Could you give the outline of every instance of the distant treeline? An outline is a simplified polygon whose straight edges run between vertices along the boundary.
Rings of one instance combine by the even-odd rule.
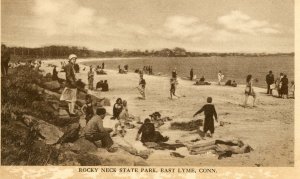
[[[67,58],[69,54],[73,53],[77,55],[78,57],[83,58],[87,58],[92,57],[96,58],[119,57],[199,57],[222,56],[222,57],[229,56],[263,56],[278,55],[283,56],[290,55],[294,55],[294,53],[271,53],[273,54],[265,53],[227,53],[205,52],[189,52],[183,48],[177,47],[172,49],[166,48],[159,50],[128,50],[114,49],[110,51],[100,51],[90,50],[86,47],[66,46],[62,46],[52,45],[50,46],[41,47],[37,48],[15,47],[8,47],[11,55],[15,57],[14,59],[21,59],[50,58]]]

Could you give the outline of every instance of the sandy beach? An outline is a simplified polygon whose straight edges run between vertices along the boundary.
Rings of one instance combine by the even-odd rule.
[[[137,88],[139,80],[139,75],[135,73],[120,74],[115,70],[105,70],[108,75],[95,75],[94,87],[99,80],[108,80],[110,92],[90,91],[88,92],[98,97],[104,97],[109,98],[112,106],[106,107],[107,112],[111,114],[113,105],[116,99],[120,97],[128,102],[129,113],[142,121],[155,111],[161,112],[162,117],[168,116],[174,120],[170,122],[167,122],[158,129],[163,135],[169,136],[169,142],[174,143],[176,139],[185,142],[200,137],[195,131],[187,132],[189,131],[173,130],[169,129],[170,123],[180,121],[186,122],[197,119],[204,119],[204,113],[193,118],[193,114],[201,108],[206,102],[206,98],[211,96],[219,117],[219,121],[225,122],[225,126],[220,126],[219,123],[215,123],[216,128],[215,133],[212,139],[208,138],[199,142],[206,142],[217,139],[240,139],[251,146],[255,150],[249,153],[234,155],[231,157],[220,160],[214,155],[209,153],[201,155],[189,155],[187,148],[180,148],[175,151],[185,156],[185,158],[178,158],[170,156],[170,151],[166,150],[155,150],[146,161],[150,166],[254,166],[294,166],[294,99],[282,99],[266,95],[266,89],[253,87],[257,94],[257,107],[252,107],[243,108],[242,106],[244,99],[244,85],[239,85],[235,88],[221,85],[221,87],[212,81],[212,85],[208,86],[195,86],[192,81],[182,80],[179,75],[178,84],[176,93],[180,98],[169,99],[169,92],[170,86],[168,77],[144,75],[146,82],[146,100],[141,100]],[[138,128],[128,129],[124,140],[133,145],[140,143],[135,141],[135,138]],[[41,68],[45,73],[52,72],[52,67],[47,67],[47,64],[53,64],[58,66],[58,72],[60,69],[60,60],[45,60]],[[88,66],[84,72],[83,70],[82,60],[78,60],[82,70],[76,74],[76,78],[81,80],[87,84],[87,78]],[[110,114],[105,119],[104,127],[113,127],[116,121],[110,119]],[[65,79],[65,73],[59,72],[58,77]],[[252,98],[249,96],[248,105],[252,106]],[[84,120],[82,116],[82,126],[84,126]]]

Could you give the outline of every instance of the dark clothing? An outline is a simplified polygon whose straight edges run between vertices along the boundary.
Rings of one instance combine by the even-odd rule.
[[[140,128],[138,132],[138,134],[141,134],[142,132],[141,141],[142,143],[149,142],[162,142],[166,140],[165,137],[162,136],[159,131],[155,131],[155,127],[153,123],[144,123]]]
[[[204,133],[205,133],[209,130],[213,135],[214,131],[214,121],[213,116],[214,116],[216,120],[217,118],[217,114],[215,108],[213,104],[205,104],[199,111],[194,114],[196,115],[202,113],[204,111],[205,118],[204,123]]]
[[[58,80],[58,73],[55,67],[53,70],[52,80]]]
[[[140,79],[139,85],[143,86],[141,87],[144,88],[145,88],[146,83],[145,79]]]
[[[96,85],[96,89],[101,88],[103,88],[103,84],[105,83],[101,82],[98,82]]]
[[[76,88],[76,80],[75,76],[74,65],[70,63],[66,64],[68,65],[65,65],[64,69],[66,73],[66,87],[71,88]]]
[[[273,84],[274,82],[274,75],[273,74],[270,74],[266,75],[266,80],[267,84]]]
[[[172,78],[177,78],[177,73],[174,69],[174,71],[172,71]]]
[[[282,83],[281,90],[281,94],[286,95],[288,95],[288,78],[284,77],[283,77],[281,81]]]
[[[273,74],[269,74],[267,75],[266,76],[267,90],[267,94],[272,94],[272,88],[271,90],[270,85],[274,83],[274,75]]]
[[[118,118],[120,114],[122,111],[123,107],[121,106],[120,108],[116,107],[120,104],[115,103],[113,107],[113,116],[114,118]]]
[[[193,69],[191,69],[190,72],[190,80],[193,80]]]
[[[107,83],[103,83],[102,86],[102,90],[100,91],[109,91],[109,88]]]
[[[90,104],[86,104],[86,108],[85,111],[86,115],[85,120],[86,118],[86,122],[87,124],[89,120],[94,116],[94,112],[92,103],[88,103]]]
[[[74,64],[74,69],[76,73],[79,73],[80,68],[78,64]]]
[[[225,84],[225,86],[231,86],[232,83],[231,80],[228,80]]]
[[[112,146],[113,144],[113,142],[111,138],[109,133],[107,132],[103,132],[94,134],[86,135],[85,134],[85,138],[90,141],[92,142],[96,141],[101,140],[102,147],[104,148],[108,148]]]

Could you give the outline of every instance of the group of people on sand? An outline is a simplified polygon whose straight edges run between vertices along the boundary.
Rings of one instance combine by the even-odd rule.
[[[129,65],[127,63],[125,66],[124,64],[124,68],[121,68],[121,65],[118,65],[118,72],[121,74],[126,74],[127,73],[129,69]]]
[[[102,140],[102,147],[108,148],[108,152],[113,150],[113,142],[110,133],[114,130],[114,134],[118,133],[118,127],[121,127],[121,135],[125,135],[125,125],[129,117],[128,109],[127,105],[127,101],[120,98],[117,99],[113,107],[113,117],[110,119],[114,119],[118,120],[115,126],[115,130],[108,128],[103,127],[103,120],[106,115],[106,109],[102,107],[96,109],[96,111],[94,114],[94,107],[91,96],[87,95],[86,98],[86,104],[82,107],[81,111],[85,114],[86,124],[85,131],[84,135],[86,139],[93,142],[98,140]],[[76,62],[77,56],[72,53],[69,57],[69,63],[65,65],[64,69],[66,73],[66,87],[63,92],[60,99],[68,102],[69,111],[70,115],[76,115],[74,109],[77,94],[76,81],[74,66]],[[216,110],[214,104],[212,104],[212,98],[208,96],[207,103],[202,108],[193,115],[194,117],[199,114],[203,112],[205,117],[204,120],[203,132],[204,132],[206,136],[212,137],[215,131],[214,125],[214,121],[218,122],[218,118]],[[155,131],[155,127],[153,123],[149,118],[145,119],[143,124],[140,128],[137,133],[136,139],[139,140],[140,135],[142,135],[141,140],[143,143],[149,141],[158,142],[163,142],[168,140],[168,138],[163,136],[157,131]],[[246,79],[245,97],[245,101],[244,106],[248,105],[247,104],[248,96],[254,96],[253,105],[255,104],[256,94],[253,88],[253,80],[252,75],[248,75]],[[140,73],[139,89],[144,99],[145,99],[145,90],[146,82],[143,77],[143,73]],[[175,94],[174,85],[174,82],[176,85],[177,75],[176,67],[172,72],[171,89],[170,88],[171,97]],[[287,83],[283,80],[287,77],[283,76],[281,80],[283,86]]]
[[[280,73],[279,77],[275,80],[274,76],[272,71],[270,70],[268,74],[266,75],[267,93],[267,94],[275,96],[286,99],[290,97],[293,98],[294,98],[295,92],[295,84],[293,80],[289,88],[289,81],[286,74],[282,73]],[[277,91],[277,95],[276,93]]]
[[[153,73],[153,71],[152,66],[148,65],[150,66],[144,66],[143,68],[143,72],[147,74],[152,75]]]

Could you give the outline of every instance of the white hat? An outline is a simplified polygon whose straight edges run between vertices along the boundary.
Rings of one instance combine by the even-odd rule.
[[[69,60],[72,60],[73,58],[77,59],[77,56],[74,54],[70,54],[69,56]]]

